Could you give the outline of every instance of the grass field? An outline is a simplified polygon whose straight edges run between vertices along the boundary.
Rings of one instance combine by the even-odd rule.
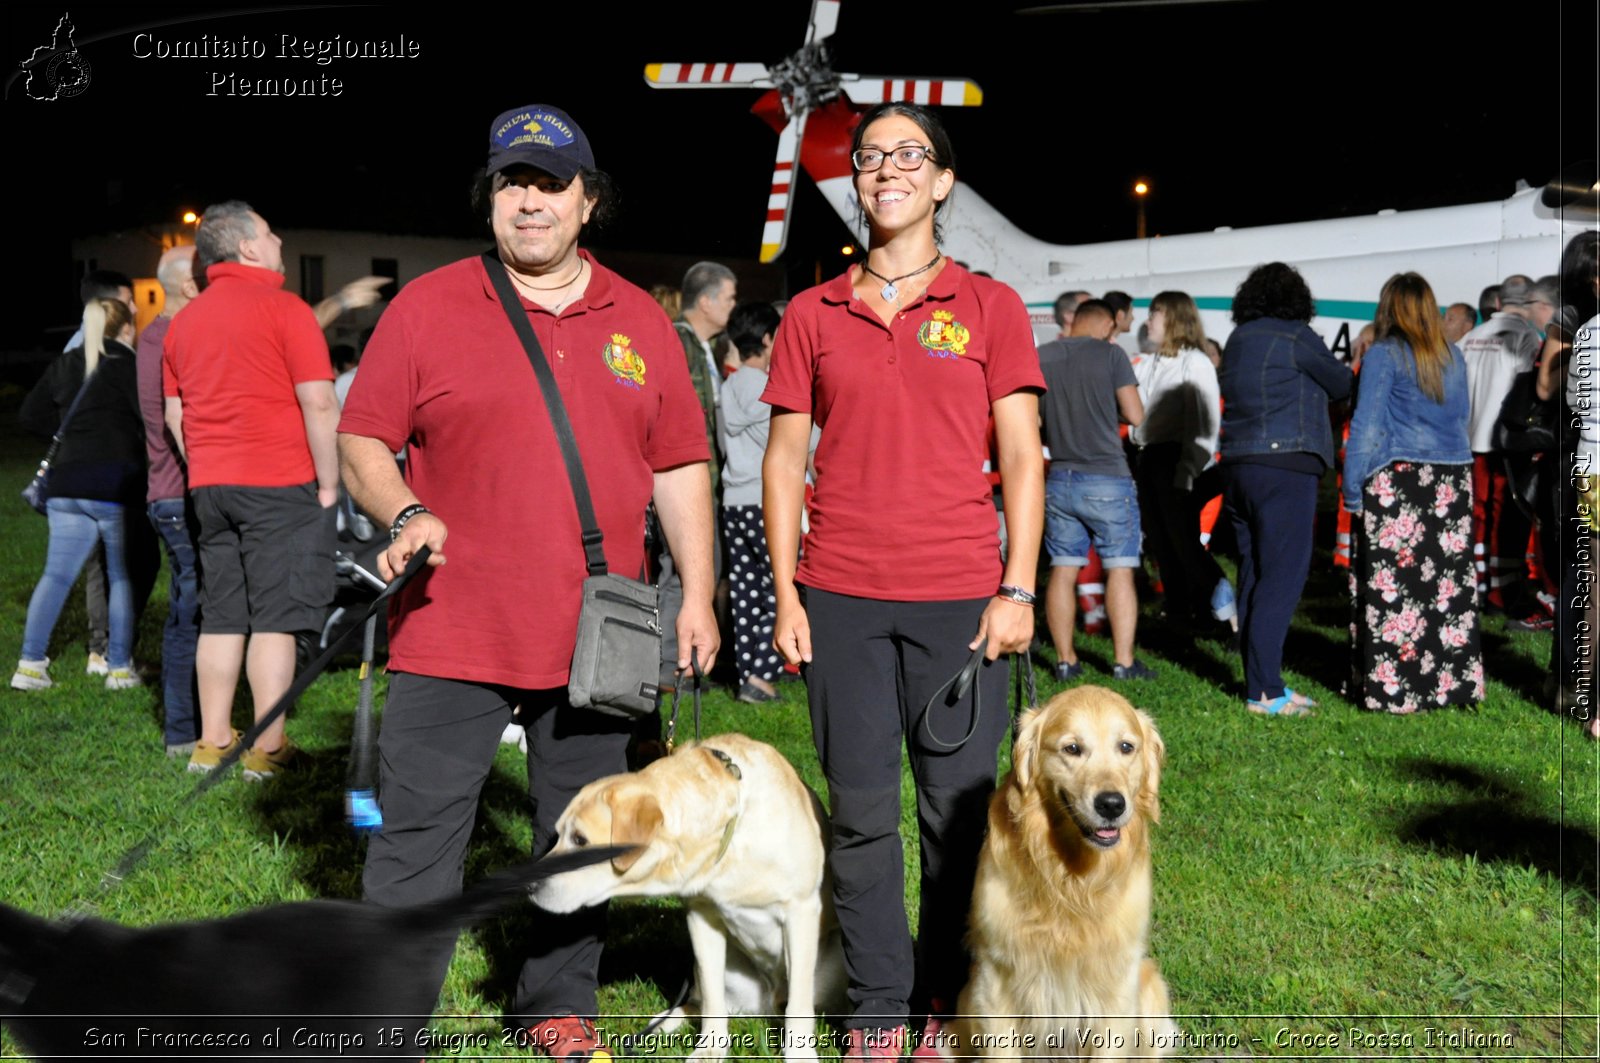
[[[1337,696],[1346,645],[1343,583],[1322,553],[1286,651],[1293,682],[1323,703],[1311,720],[1261,719],[1242,710],[1238,661],[1208,642],[1192,654],[1147,609],[1140,652],[1161,677],[1121,689],[1157,719],[1169,749],[1155,849],[1154,952],[1170,985],[1189,1054],[1200,1056],[1595,1058],[1600,946],[1596,909],[1596,847],[1600,824],[1600,772],[1595,744],[1538,705],[1550,636],[1508,632],[1494,619],[1483,632],[1490,691],[1482,708],[1399,718],[1356,712]],[[259,787],[233,779],[186,804],[194,779],[163,755],[156,690],[110,693],[84,674],[82,598],[75,594],[55,633],[55,690],[0,694],[0,901],[52,916],[96,896],[100,875],[152,829],[162,840],[127,883],[99,899],[99,915],[132,925],[211,916],[282,900],[358,896],[361,849],[342,822],[342,789],[357,674],[348,663],[320,679],[301,702],[290,731],[310,755],[304,771]],[[603,1024],[616,1033],[638,1030],[688,973],[688,939],[675,902],[614,904],[602,981]],[[432,1058],[500,1055],[497,1025],[521,959],[526,918],[514,913],[462,939],[449,974]],[[45,523],[16,498],[37,456],[33,442],[11,434],[15,397],[0,404],[0,620],[4,653],[15,654],[44,551]],[[467,873],[470,881],[523,856],[530,844],[522,757],[504,746],[485,793]],[[706,733],[737,729],[778,746],[820,790],[800,686],[786,683],[782,702],[752,708],[719,691],[706,698]],[[164,582],[144,621],[136,660],[157,664]],[[1088,638],[1089,681],[1109,684],[1109,643]],[[734,1024],[764,1056],[761,1026]],[[687,1039],[652,1046],[659,1056],[683,1055]],[[1057,690],[1040,662],[1041,696]],[[909,800],[902,834],[915,837]],[[470,1042],[453,1053],[444,1038]]]

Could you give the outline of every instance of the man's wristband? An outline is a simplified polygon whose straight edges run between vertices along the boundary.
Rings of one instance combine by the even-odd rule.
[[[997,597],[1022,605],[1030,606],[1036,603],[1038,599],[1036,595],[1020,587],[1013,585],[1001,585],[996,593]]]
[[[426,507],[419,503],[414,503],[402,509],[390,525],[389,531],[391,542],[397,540],[400,533],[404,526],[417,515],[430,512]]]

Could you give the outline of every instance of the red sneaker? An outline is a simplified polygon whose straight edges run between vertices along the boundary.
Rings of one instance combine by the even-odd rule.
[[[612,1063],[613,1058],[609,1049],[599,1040],[594,1023],[589,1019],[573,1015],[565,1015],[548,1019],[527,1029],[522,1036],[523,1043],[555,1060],[577,1063],[592,1060],[598,1063]]]
[[[952,1054],[950,1050],[953,1046],[953,1036],[946,1032],[948,1014],[946,1010],[938,1000],[931,1003],[932,1010],[926,1020],[914,1050],[910,1054],[911,1060],[948,1060]]]
[[[842,1056],[844,1060],[878,1061],[882,1063],[898,1063],[904,1052],[907,1039],[907,1029],[904,1025],[887,1029],[851,1029],[847,1031],[846,1049]]]

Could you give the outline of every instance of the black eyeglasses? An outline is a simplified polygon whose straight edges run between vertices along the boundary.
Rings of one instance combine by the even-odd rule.
[[[880,169],[886,159],[892,159],[896,168],[902,171],[914,171],[920,168],[931,155],[931,148],[918,145],[905,145],[888,152],[875,148],[863,148],[852,153],[851,158],[852,164],[858,172],[872,172]]]

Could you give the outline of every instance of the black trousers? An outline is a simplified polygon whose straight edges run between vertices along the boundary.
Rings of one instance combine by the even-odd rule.
[[[1200,541],[1200,506],[1193,491],[1173,486],[1182,445],[1176,442],[1149,445],[1139,450],[1134,472],[1140,512],[1148,549],[1159,566],[1169,622],[1182,625],[1192,622],[1202,631],[1211,625],[1210,601],[1212,593],[1224,575],[1218,564]]]
[[[995,774],[998,747],[1009,726],[1006,662],[986,662],[973,689],[981,690],[982,710],[975,733],[955,751],[930,742],[923,728],[928,700],[963,666],[987,599],[929,602],[894,602],[850,597],[806,587],[804,591],[815,660],[805,671],[814,739],[828,785],[832,820],[831,863],[854,1013],[844,1024],[851,1028],[891,1027],[906,1021],[913,1002],[922,1010],[935,998],[952,1010],[970,964],[962,943]],[[900,791],[902,747],[907,749],[916,789],[921,856],[921,895],[915,956],[905,911]],[[958,740],[972,723],[972,694],[952,704],[942,699],[932,707],[934,734],[946,743]]]
[[[398,673],[392,675],[378,743],[383,829],[370,841],[363,879],[365,899],[383,906],[412,905],[460,892],[466,851],[475,819],[479,797],[513,708],[519,704],[528,740],[529,795],[534,812],[534,855],[548,851],[555,843],[554,824],[578,790],[594,779],[626,771],[625,752],[631,729],[630,721],[567,705],[565,690],[520,690],[494,685]],[[508,1019],[524,1027],[564,1013],[595,1018],[599,961],[605,932],[605,906],[597,906],[564,916],[535,909],[535,926]],[[437,959],[441,986],[452,955],[448,951]]]

